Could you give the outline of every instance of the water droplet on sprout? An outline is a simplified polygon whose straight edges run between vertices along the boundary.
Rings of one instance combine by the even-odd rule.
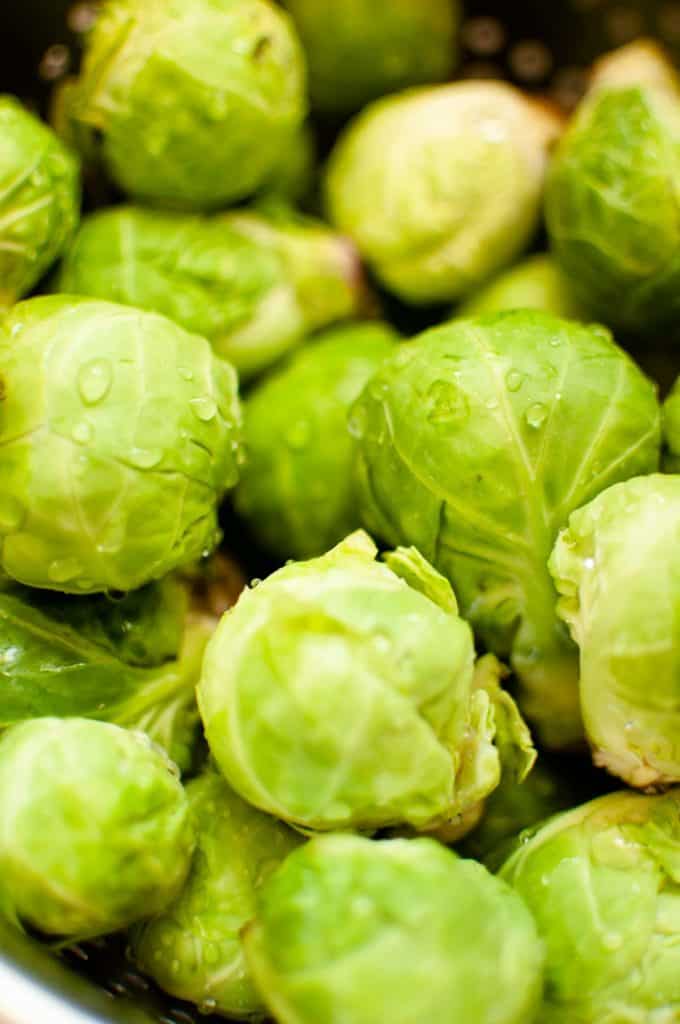
[[[79,562],[74,558],[55,559],[49,566],[47,573],[49,579],[56,583],[64,583],[72,580],[82,572],[82,568]]]
[[[426,401],[429,407],[427,418],[432,424],[441,424],[462,423],[468,418],[469,408],[466,395],[453,384],[445,380],[437,380],[430,387],[426,395]]]
[[[85,444],[91,440],[92,436],[92,428],[88,423],[83,421],[75,425],[72,431],[72,437],[74,441],[81,444]]]
[[[107,359],[99,358],[90,361],[81,367],[78,377],[78,386],[83,401],[90,405],[96,404],[105,398],[111,387],[113,377],[111,364]]]
[[[143,469],[150,469],[156,466],[163,459],[163,452],[159,449],[151,449],[133,448],[129,454],[130,462],[137,467]]]
[[[544,423],[547,417],[548,411],[546,407],[541,403],[534,403],[526,410],[525,417],[527,424],[534,429],[539,429]]]
[[[209,396],[204,396],[192,399],[189,403],[195,416],[202,422],[209,422],[216,416],[217,408],[215,401]]]

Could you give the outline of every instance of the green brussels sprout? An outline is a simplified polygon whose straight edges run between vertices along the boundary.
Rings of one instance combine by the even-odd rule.
[[[46,296],[16,305],[0,323],[1,404],[0,413],[0,571],[23,584],[74,593],[135,589],[210,550],[216,541],[216,504],[223,492],[236,482],[240,424],[235,372],[228,364],[213,357],[207,341],[187,333],[165,318],[112,304],[63,296]]]
[[[289,564],[243,595],[222,620],[207,649],[198,690],[199,707],[211,751],[228,782],[248,802],[304,830],[327,830],[346,827],[369,829],[404,824],[424,831],[457,822],[499,783],[500,755],[494,743],[499,724],[515,730],[513,755],[528,769],[534,759],[529,740],[509,697],[493,685],[474,687],[472,632],[459,616],[451,586],[414,550],[402,549],[386,557],[386,564],[375,563],[376,549],[369,537],[359,531],[319,560]]]
[[[29,291],[61,253],[78,223],[80,196],[79,173],[77,161],[50,129],[31,114],[13,97],[0,95],[0,307],[10,306]]]
[[[247,459],[235,497],[236,506],[258,540],[284,558],[307,558],[320,555],[360,525],[352,483],[352,440],[347,429],[347,411],[384,358],[392,352],[397,336],[386,324],[366,322],[333,329],[295,355],[289,363],[254,390],[244,403],[244,431]]]
[[[503,273],[470,297],[456,312],[457,317],[469,317],[521,309],[536,309],[568,319],[580,319],[580,313],[571,293],[568,282],[551,257],[543,253],[526,259],[511,269]]]
[[[543,952],[532,917],[514,891],[475,862],[462,860],[432,839],[374,841],[343,834],[317,837],[290,855],[259,891],[257,918],[244,934],[247,962],[272,1013],[281,1024],[374,1024],[379,1020],[395,1024],[450,1024],[454,1021],[478,1024],[532,1024],[540,1004]]]
[[[350,412],[350,428],[355,436],[359,503],[365,527],[389,544],[414,544],[454,585],[464,614],[489,650],[509,659],[519,678],[521,705],[547,747],[568,747],[582,739],[577,683],[577,652],[555,612],[556,593],[546,564],[559,529],[566,524],[570,512],[613,483],[658,467],[660,415],[655,389],[604,328],[587,327],[538,312],[517,311],[444,325],[399,348],[376,374]]]
[[[458,0],[393,0],[387,5],[375,0],[283,0],[283,4],[292,14],[307,54],[310,97],[313,108],[326,113],[343,115],[355,111],[382,95],[414,85],[443,81],[449,77],[455,66],[457,54],[457,33],[460,17]]]
[[[309,197],[315,183],[317,154],[314,133],[309,123],[305,122],[294,139],[280,155],[279,162],[259,191],[263,199],[276,198],[289,203],[298,203]]]
[[[244,377],[263,370],[313,331],[357,312],[361,289],[359,262],[351,244],[318,222],[301,218],[284,209],[230,212],[211,218],[117,206],[88,216],[65,259],[57,283],[58,291],[95,297],[162,313],[188,330],[210,340],[216,353],[232,362]]]
[[[187,791],[191,820],[198,840],[189,877],[179,896],[162,914],[135,927],[132,934],[132,956],[140,968],[154,978],[161,988],[174,996],[196,1003],[204,1012],[214,1012],[237,1018],[261,1018],[265,1016],[264,1005],[254,986],[245,962],[240,933],[255,915],[256,893],[272,872],[301,841],[295,832],[242,801],[215,772],[210,772],[190,782]]]
[[[87,40],[82,69],[76,86],[70,83],[62,112],[67,137],[82,145],[86,154],[96,144],[113,179],[127,194],[159,204],[194,209],[215,209],[255,193],[279,163],[281,152],[294,140],[306,114],[304,57],[289,16],[267,0],[108,0]]]
[[[635,332],[647,332],[677,319],[680,309],[680,221],[678,215],[678,191],[680,187],[680,89],[671,86],[671,73],[661,64],[657,75],[646,61],[640,69],[625,56],[620,66],[615,56],[595,80],[595,87],[580,107],[555,156],[546,191],[546,218],[553,252],[564,273],[568,276],[576,301],[589,312],[613,326]]]
[[[199,718],[194,695],[206,644],[216,623],[206,616],[177,617],[173,609],[153,607],[152,593],[159,597],[156,587],[114,604],[103,597],[71,597],[21,588],[0,593],[0,729],[36,717],[89,717],[144,731],[185,771],[191,767],[198,737]],[[167,661],[170,642],[177,645]]]
[[[87,937],[114,931],[162,910],[174,898],[187,877],[194,843],[186,797],[172,762],[141,733],[132,733],[111,724],[76,718],[62,719],[36,718],[7,730],[0,742],[0,912],[18,925],[26,923],[46,934],[67,937]]]
[[[667,472],[680,473],[680,377],[663,405],[663,415],[664,435],[666,446],[666,450],[664,462],[664,467]]]
[[[420,304],[464,298],[523,251],[538,223],[549,149],[559,133],[560,121],[549,111],[502,82],[465,82],[411,91],[384,99],[369,107],[351,124],[331,155],[326,183],[328,209],[332,221],[353,240],[382,283],[403,300]]]
[[[527,834],[502,869],[500,877],[512,885],[531,910],[546,948],[546,980],[544,1002],[539,1017],[542,1024],[672,1024],[680,1011],[680,791],[674,790],[663,796],[645,796],[627,791],[614,793],[557,816],[538,829],[531,839]]]
[[[560,598],[557,610],[580,648],[580,699],[586,732],[594,752],[595,762],[634,786],[643,788],[680,781],[680,477],[654,474],[615,485],[572,514],[553,551],[550,567]]]
[[[499,868],[506,859],[509,847],[519,833],[556,813],[573,807],[577,802],[576,795],[577,789],[570,773],[556,771],[541,758],[522,782],[504,774],[498,787],[486,800],[483,815],[477,827],[466,836],[459,849],[465,855],[482,861],[491,871]]]

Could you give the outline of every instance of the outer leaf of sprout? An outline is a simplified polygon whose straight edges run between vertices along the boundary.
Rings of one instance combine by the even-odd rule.
[[[37,591],[17,588],[0,596],[0,729],[36,717],[89,717],[146,732],[184,772],[191,766],[199,724],[194,689],[199,678],[204,649],[216,622],[193,615],[178,622],[168,607],[162,614],[169,617],[165,622],[151,595],[132,595],[121,603],[129,609],[122,623],[129,627],[120,637],[117,633],[118,603],[111,612],[100,598],[45,598]],[[167,661],[169,654],[165,645],[155,649],[150,635],[147,651],[131,639],[145,630],[148,636],[155,627],[160,627],[155,643],[163,641],[163,628],[169,631],[166,640],[174,639],[176,660]],[[141,654],[152,667],[142,667],[138,663]]]

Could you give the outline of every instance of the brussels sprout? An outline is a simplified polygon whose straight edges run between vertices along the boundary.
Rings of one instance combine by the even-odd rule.
[[[77,161],[48,127],[31,114],[13,97],[0,95],[0,307],[11,305],[30,290],[59,255],[76,227],[79,214],[79,173]]]
[[[357,312],[361,291],[360,263],[351,243],[336,235],[318,221],[303,219],[282,208],[234,212],[209,218],[153,211],[132,207],[115,207],[87,217],[64,262],[57,284],[60,291],[100,298],[164,314],[188,330],[208,338],[217,354],[229,359],[244,376],[260,371],[303,340],[308,333]]]
[[[546,216],[553,251],[563,271],[568,275],[577,302],[597,317],[616,327],[644,333],[677,318],[680,311],[680,226],[678,193],[680,182],[680,90],[671,88],[664,64],[656,77],[647,65],[637,70],[626,61],[606,66],[577,113],[556,154],[547,187]]]
[[[567,281],[551,257],[541,254],[528,258],[510,270],[503,273],[477,292],[456,311],[456,316],[468,317],[520,309],[535,309],[569,319],[580,319],[580,313],[572,295]]]
[[[17,924],[27,923],[47,934],[81,938],[111,932],[162,910],[181,888],[189,868],[193,844],[186,797],[171,762],[141,734],[129,732],[111,724],[80,719],[38,718],[11,728],[0,740],[0,910]]]
[[[664,404],[663,411],[664,435],[666,446],[664,466],[667,472],[680,473],[680,379],[679,377],[673,389]]]
[[[511,884],[531,909],[547,952],[544,1004],[539,1019],[546,1024],[653,1024],[672,1024],[680,1012],[680,791],[675,790],[663,796],[645,796],[628,792],[616,792],[556,817],[537,830],[532,839],[526,836],[502,869],[500,877]]]
[[[316,144],[313,131],[309,123],[305,123],[292,141],[280,155],[280,161],[261,188],[261,195],[265,198],[274,197],[288,203],[297,203],[307,198],[313,187],[316,175]]]
[[[198,690],[199,706],[211,751],[231,786],[249,802],[302,829],[366,828],[403,824],[422,830],[456,822],[498,785],[501,759],[494,744],[499,718],[506,726],[509,697],[490,686],[473,687],[473,649],[470,629],[459,617],[451,586],[414,550],[402,549],[386,557],[385,566],[375,562],[376,550],[368,535],[357,532],[321,559],[288,565],[243,595],[221,622],[208,647]],[[529,768],[533,759],[523,728],[517,727],[513,754]]]
[[[643,787],[680,781],[680,477],[654,474],[615,485],[572,514],[553,551],[550,568],[561,598],[557,608],[580,648],[580,694],[584,724],[597,763],[634,786]]]
[[[2,398],[0,414],[0,474],[4,483],[0,499],[0,567],[9,577],[29,585],[73,593],[134,589],[184,563],[190,563],[214,545],[216,537],[216,504],[223,491],[236,482],[240,427],[235,373],[227,363],[213,358],[207,341],[185,332],[164,317],[94,300],[52,296],[29,300],[14,307],[0,323],[0,363],[2,367]]]
[[[388,326],[377,322],[356,324],[334,329],[296,355],[286,366],[263,382],[247,399],[244,406],[244,433],[248,460],[235,496],[237,508],[255,535],[266,547],[284,557],[306,558],[320,555],[359,525],[352,483],[352,440],[347,429],[347,411],[384,358],[391,353],[397,336]]]
[[[185,638],[174,616],[164,624],[146,598],[131,595],[115,609],[129,608],[119,621],[123,634],[117,635],[116,613],[102,606],[111,602],[99,597],[67,598],[21,588],[0,594],[0,729],[34,717],[89,717],[144,731],[162,746],[183,771],[191,766],[197,740],[199,719],[194,695],[205,647],[216,623],[207,617],[189,616]],[[173,652],[178,658],[166,664],[166,640],[182,645]],[[156,667],[139,667],[140,658]],[[151,635],[160,626],[155,645]],[[134,639],[145,633],[149,642]],[[134,608],[135,598],[142,607]]]
[[[530,1024],[535,1020],[541,997],[543,953],[534,922],[519,896],[475,862],[462,860],[431,839],[375,841],[351,835],[318,836],[290,855],[259,891],[257,920],[245,932],[246,959],[266,1002],[280,1024],[375,1024],[378,1020],[398,1024],[450,1024],[454,1021],[476,1024]]]
[[[300,128],[306,113],[304,62],[300,45],[287,15],[266,0],[108,0],[88,40],[78,85],[69,84],[61,119],[69,137],[89,151],[98,137],[102,158],[114,180],[124,191],[136,197],[178,207],[202,209],[217,208],[253,193],[266,181]]]
[[[641,84],[672,93],[677,93],[680,83],[677,73],[664,49],[650,39],[642,38],[607,53],[596,61],[591,72],[589,87],[590,93],[603,89],[634,84]]]
[[[548,152],[561,127],[555,115],[502,82],[467,82],[412,91],[382,100],[368,108],[348,129],[331,156],[326,182],[328,210],[334,223],[354,240],[382,283],[401,298],[414,304],[461,299],[522,252],[538,223]]]
[[[576,789],[571,773],[554,771],[544,760],[539,760],[523,782],[517,782],[515,778],[504,774],[498,787],[488,798],[485,804],[483,816],[479,824],[465,839],[460,848],[465,855],[483,861],[490,870],[500,867],[507,855],[508,847],[519,833],[554,814],[574,806],[576,802]]]
[[[197,837],[197,846],[188,880],[179,896],[161,915],[136,927],[132,935],[132,954],[140,968],[152,976],[165,992],[197,1004],[207,1012],[215,1012],[238,1018],[263,1018],[266,1012],[245,965],[240,933],[254,916],[257,891],[277,866],[302,841],[293,831],[243,802],[216,773],[211,771],[188,784],[187,791],[191,817]]]
[[[442,326],[401,347],[379,370],[350,413],[350,427],[356,438],[359,505],[365,526],[389,544],[412,543],[454,584],[464,612],[489,650],[510,659],[520,681],[523,710],[535,723],[543,742],[552,748],[573,745],[582,735],[578,704],[576,651],[555,613],[556,594],[546,564],[556,536],[571,511],[614,482],[655,469],[658,465],[660,418],[655,389],[603,328],[588,328],[538,312],[510,312]]]
[[[309,69],[309,84],[312,106],[317,110],[333,114],[349,114],[384,94],[415,85],[446,80],[453,70],[457,55],[456,37],[460,16],[458,0],[392,0],[388,5],[372,0],[283,0],[283,4],[292,14],[306,52]]]

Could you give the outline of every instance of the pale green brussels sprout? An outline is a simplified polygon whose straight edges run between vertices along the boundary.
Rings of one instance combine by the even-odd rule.
[[[0,411],[0,569],[11,578],[28,585],[74,593],[134,589],[211,550],[217,539],[216,503],[227,488],[236,483],[240,436],[240,419],[235,372],[227,363],[214,357],[207,342],[160,316],[104,302],[61,295],[31,299],[14,307],[0,323],[0,358],[3,396]]]
[[[444,80],[450,76],[457,58],[457,32],[461,14],[457,0],[391,0],[387,5],[377,0],[283,0],[283,4],[292,14],[306,52],[309,74],[309,90],[313,109],[332,114],[348,114],[385,94],[411,86]]]
[[[409,91],[374,103],[351,124],[331,155],[326,181],[327,203],[331,219],[342,232],[350,236],[383,284],[405,301],[419,304],[463,298],[522,252],[538,224],[549,150],[561,127],[556,115],[502,82],[466,82]]]
[[[347,429],[347,412],[383,359],[391,353],[398,336],[386,324],[365,322],[332,329],[296,354],[290,362],[255,389],[244,402],[244,435],[247,458],[235,496],[236,506],[257,539],[284,558],[304,558],[320,555],[360,525],[352,481],[352,440]]]
[[[504,272],[474,294],[456,310],[456,317],[466,317],[522,309],[535,309],[569,319],[580,319],[580,313],[572,294],[567,280],[551,257],[545,254],[540,254],[528,258],[509,270]]]
[[[59,291],[96,297],[162,313],[185,328],[210,340],[216,353],[232,362],[244,377],[262,370],[314,331],[357,312],[362,291],[359,260],[351,242],[335,234],[319,221],[303,218],[278,205],[264,209],[242,210],[210,217],[147,210],[137,207],[115,207],[87,216],[64,261],[56,284]]]
[[[281,152],[294,140],[306,114],[304,55],[288,16],[268,0],[112,0],[107,0],[87,41],[81,73],[76,84],[70,83],[60,115],[68,137],[82,147],[85,156],[96,147],[115,182],[127,193],[158,204],[200,209],[218,208],[256,192],[279,163]]]
[[[680,781],[680,476],[648,475],[617,484],[571,515],[568,527],[561,532],[549,564],[560,598],[558,609],[580,649],[580,697],[585,728],[597,763],[634,786],[643,788]]]
[[[204,650],[217,621],[206,616],[186,615],[186,599],[176,594],[177,584],[165,583],[162,589],[152,585],[115,603],[104,596],[78,597],[17,587],[0,593],[0,729],[35,717],[89,717],[144,731],[186,772],[192,765],[199,735],[199,720],[194,689],[199,678]]]
[[[582,738],[577,685],[577,651],[555,612],[556,594],[546,563],[558,532],[575,509],[615,482],[658,468],[660,413],[654,387],[602,327],[587,327],[538,312],[519,311],[451,323],[402,346],[383,364],[350,412],[350,428],[355,436],[359,502],[365,527],[389,544],[413,544],[452,582],[464,613],[488,649],[510,660],[520,682],[521,705],[547,747],[568,747]]]
[[[545,992],[539,1020],[546,1024],[673,1024],[680,1013],[680,790],[674,790],[663,796],[645,796],[628,791],[616,792],[553,818],[530,836],[524,835],[516,850],[503,867],[499,876],[514,887],[531,911],[546,949]]]
[[[0,740],[0,912],[18,925],[27,924],[46,934],[78,938],[111,932],[164,909],[180,889],[189,869],[194,842],[186,798],[173,763],[141,733],[130,732],[111,724],[76,718],[61,719],[39,717],[11,728]]]
[[[663,411],[664,435],[666,446],[664,466],[667,472],[680,473],[680,377],[664,404]]]
[[[618,328],[644,333],[677,319],[680,307],[680,90],[659,54],[655,59],[643,50],[641,66],[632,51],[614,56],[600,71],[592,91],[580,107],[555,156],[546,192],[546,217],[553,253],[571,283],[577,302],[595,316]]]
[[[187,789],[190,813],[197,839],[190,875],[178,897],[158,916],[137,926],[132,933],[132,956],[140,968],[154,978],[161,988],[174,996],[196,1003],[203,1011],[250,1019],[265,1017],[265,1009],[252,981],[245,960],[241,939],[241,931],[255,916],[257,892],[281,861],[301,843],[300,837],[287,827],[242,801],[214,771],[208,771],[205,775],[190,782]]]
[[[0,96],[0,307],[11,305],[30,290],[60,254],[77,225],[80,199],[79,170],[77,160],[47,126],[26,110],[14,96]]]
[[[245,934],[247,961],[264,998],[279,1024],[373,1024],[377,1022],[447,1024],[457,1021],[473,1024],[532,1024],[541,1001],[543,951],[534,922],[524,904],[508,885],[488,873],[480,864],[462,859],[431,839],[373,841],[362,837],[343,834],[317,837],[292,854],[260,890],[257,917]]]
[[[406,824],[423,831],[460,822],[499,783],[501,756],[494,742],[501,722],[505,747],[527,772],[534,758],[529,738],[510,698],[492,678],[474,686],[472,632],[460,617],[450,585],[414,550],[401,549],[386,557],[386,565],[375,562],[376,548],[366,534],[358,532],[320,559],[287,565],[243,595],[221,622],[208,646],[198,690],[199,707],[211,752],[231,786],[248,802],[304,830],[327,830],[345,827],[367,829]],[[514,731],[513,744],[505,734],[508,728]]]

